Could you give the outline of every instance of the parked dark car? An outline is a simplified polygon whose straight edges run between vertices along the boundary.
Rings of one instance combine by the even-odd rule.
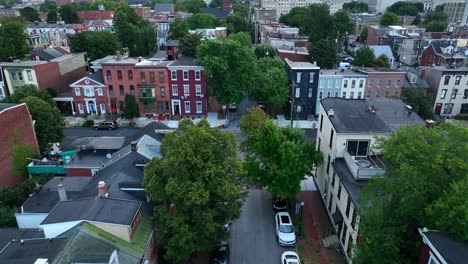
[[[211,259],[210,264],[229,264],[229,247],[227,242],[223,241],[221,241],[216,247],[214,251],[213,251],[211,255]]]
[[[94,129],[97,130],[101,129],[112,130],[118,128],[118,123],[115,121],[106,121],[99,123],[95,125],[94,124]]]
[[[287,199],[282,199],[279,195],[275,195],[273,198],[273,210],[276,212],[280,212],[287,211],[288,207]]]

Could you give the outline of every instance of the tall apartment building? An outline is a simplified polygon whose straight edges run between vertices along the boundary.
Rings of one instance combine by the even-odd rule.
[[[261,0],[261,7],[265,9],[276,10],[276,20],[278,21],[281,15],[285,15],[290,12],[292,8],[297,7],[304,7],[313,4],[318,4],[322,3],[330,5],[330,11],[332,14],[336,12],[341,9],[344,3],[351,2],[351,0]]]

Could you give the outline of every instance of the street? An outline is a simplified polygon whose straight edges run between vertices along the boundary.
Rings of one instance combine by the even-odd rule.
[[[284,251],[295,250],[293,247],[289,248],[284,248],[279,245],[275,235],[274,218],[274,212],[272,209],[272,202],[270,194],[263,190],[259,189],[252,189],[243,205],[240,218],[232,224],[230,244],[231,252],[230,259],[232,264],[268,264],[279,263],[281,255]]]

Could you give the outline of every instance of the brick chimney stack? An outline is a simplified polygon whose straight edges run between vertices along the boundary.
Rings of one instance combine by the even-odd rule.
[[[230,0],[223,0],[222,3],[222,10],[227,13],[229,13],[227,14],[231,13],[231,11]]]
[[[105,182],[104,181],[100,181],[98,184],[98,196],[103,197],[107,197],[108,195],[107,187]]]

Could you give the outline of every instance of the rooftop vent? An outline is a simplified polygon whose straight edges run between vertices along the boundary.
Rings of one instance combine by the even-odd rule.
[[[328,112],[328,116],[330,117],[334,117],[334,110],[332,109],[331,108]]]
[[[103,197],[107,197],[108,195],[107,186],[105,182],[103,181],[99,181],[98,184],[98,196]]]
[[[405,106],[408,113],[408,114],[412,114],[413,110],[413,107],[409,106],[411,105],[407,105]]]

